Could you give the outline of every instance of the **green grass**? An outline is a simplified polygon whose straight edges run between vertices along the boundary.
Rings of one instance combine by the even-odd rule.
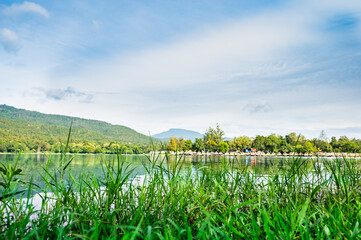
[[[235,159],[231,161],[224,158],[223,165],[202,167],[194,171],[182,166],[184,162],[182,156],[177,156],[178,161],[170,161],[167,156],[151,156],[145,164],[147,174],[144,181],[138,182],[130,179],[131,167],[123,162],[120,154],[110,162],[103,165],[103,176],[99,177],[91,174],[83,174],[75,177],[67,167],[71,161],[65,153],[57,171],[52,172],[44,165],[42,176],[45,188],[40,188],[31,183],[22,183],[14,177],[18,173],[14,167],[4,165],[1,172],[3,179],[0,213],[0,239],[163,239],[346,239],[360,239],[361,205],[361,170],[359,162],[354,159],[317,159],[313,161],[301,158],[290,159],[285,162],[277,162],[267,170],[257,166],[253,167],[247,166],[243,161]],[[43,193],[44,199],[40,209],[35,209],[30,200],[33,190]],[[20,194],[20,199],[14,197],[20,184],[28,186],[28,191]]]

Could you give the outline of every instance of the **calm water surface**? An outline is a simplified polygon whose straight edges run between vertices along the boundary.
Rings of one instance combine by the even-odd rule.
[[[232,164],[252,167],[256,167],[262,170],[266,170],[271,167],[281,166],[292,158],[276,157],[266,157],[244,156],[239,156],[235,157],[231,156],[182,156],[183,162],[182,168],[187,169],[191,168],[194,172],[201,167],[224,168]],[[19,158],[18,167],[22,169],[24,174],[23,179],[28,180],[33,179],[34,183],[38,184],[42,182],[42,175],[44,175],[44,169],[48,164],[48,168],[51,172],[60,167],[61,154],[21,154],[20,156],[17,154],[0,154],[0,162],[5,164],[9,161],[12,166],[14,164],[17,158]],[[96,154],[76,154],[68,169],[76,176],[82,173],[91,173],[98,176],[103,176],[103,166],[107,163],[111,162],[116,159],[116,155]],[[121,159],[125,164],[130,165],[130,169],[134,169],[131,177],[145,175],[146,173],[144,165],[149,163],[149,156],[141,155],[122,155]],[[168,165],[170,166],[176,164],[176,160],[175,156],[171,156],[167,161],[163,161],[164,165]],[[66,161],[70,159],[73,155],[67,155]]]

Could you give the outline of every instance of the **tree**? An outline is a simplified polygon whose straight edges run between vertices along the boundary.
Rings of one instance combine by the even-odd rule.
[[[307,141],[304,145],[303,147],[303,151],[301,152],[306,153],[311,153],[316,151],[316,150],[313,143],[311,141]]]
[[[94,150],[94,153],[103,153],[103,151],[100,146],[96,146],[98,147]]]
[[[285,138],[281,136],[279,138],[280,140],[278,148],[278,151],[282,153],[287,153],[292,151],[292,146],[288,143],[287,142]]]
[[[185,145],[185,149],[183,150],[187,151],[192,149],[192,145],[193,145],[191,140],[186,140],[184,141]]]
[[[203,139],[204,137],[204,142],[207,148],[208,149],[212,151],[217,151],[219,143],[224,140],[224,132],[220,127],[218,123],[215,129],[214,129],[211,127],[209,127],[207,131],[205,133]]]
[[[182,151],[187,150],[186,143],[186,141],[182,138],[176,139],[178,138],[173,137],[172,136],[167,144],[166,149],[169,151]]]
[[[229,149],[233,151],[237,150],[237,148],[235,142],[236,136],[233,141],[228,141]]]
[[[296,144],[298,145],[294,146],[294,150],[293,151],[297,153],[304,153],[304,146],[300,144]]]
[[[263,136],[257,135],[253,142],[252,147],[253,147],[260,151],[265,151],[265,137]]]
[[[234,139],[234,140],[229,143],[231,149],[236,150],[244,151],[247,148],[251,148],[252,144],[252,140],[249,137],[243,136],[235,138]]]
[[[213,140],[211,139],[206,142],[206,147],[208,150],[213,152],[214,151],[218,151],[218,144]]]
[[[178,139],[174,137],[171,137],[168,143],[167,142],[167,147],[166,147],[168,151],[177,151],[178,149]]]
[[[205,146],[203,140],[199,138],[196,138],[194,144],[193,142],[192,149],[193,151],[197,151],[199,152],[204,150]]]
[[[317,150],[318,151],[326,152],[330,152],[332,151],[332,147],[331,144],[326,141],[320,139],[316,139],[316,138],[312,140],[312,142]]]
[[[324,130],[321,130],[320,135],[318,139],[325,141],[328,141],[328,138]]]
[[[179,150],[183,151],[185,148],[185,141],[182,137],[178,139],[178,143],[177,150]]]
[[[296,133],[293,132],[285,136],[286,142],[287,140],[287,143],[293,146],[295,146],[298,138]]]
[[[269,135],[269,136],[265,138],[265,151],[270,152],[278,152],[278,147],[281,141],[280,140],[275,134],[273,134]]]
[[[138,145],[134,145],[133,148],[134,155],[135,154],[140,154],[141,152],[141,151]]]
[[[341,145],[339,145],[337,140],[336,137],[333,136],[331,139],[330,144],[332,147],[333,151],[338,152],[339,152],[339,146]]]
[[[229,151],[229,146],[225,141],[224,143],[223,141],[219,143],[219,151],[224,153]]]
[[[346,141],[344,141],[340,146],[341,151],[344,152],[358,152],[359,148],[359,146],[357,146],[357,144],[352,141],[348,140]]]
[[[285,136],[287,143],[292,144],[290,145],[294,146],[298,143],[302,144],[305,143],[306,139],[303,135],[299,134],[298,136],[296,133],[293,132]]]

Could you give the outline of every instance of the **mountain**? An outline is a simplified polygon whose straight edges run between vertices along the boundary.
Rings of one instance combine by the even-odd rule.
[[[194,131],[184,129],[172,128],[167,131],[156,134],[152,136],[153,138],[162,139],[168,139],[171,137],[181,138],[182,137],[186,140],[190,140],[194,141],[196,137],[197,138],[202,138],[203,136],[201,133]]]
[[[6,105],[0,105],[0,126],[4,134],[6,133],[8,136],[21,134],[28,131],[30,135],[53,136],[51,137],[66,136],[67,131],[69,130],[70,124],[73,120],[72,138],[98,141],[102,140],[105,141],[113,141],[130,144],[150,144],[150,137],[137,132],[130,128],[120,125],[113,125],[103,121],[93,120],[61,115],[45,114],[39,112],[20,109]]]

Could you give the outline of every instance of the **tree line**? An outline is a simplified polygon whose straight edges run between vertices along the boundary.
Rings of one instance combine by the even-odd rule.
[[[255,149],[267,153],[288,153],[293,152],[302,153],[325,152],[325,153],[336,152],[359,153],[361,152],[361,139],[350,139],[346,136],[342,136],[338,138],[334,137],[328,138],[323,130],[318,138],[308,139],[304,136],[293,132],[284,136],[273,134],[267,136],[257,135],[256,137],[252,138],[245,136],[236,137],[232,140],[225,140],[224,132],[217,123],[216,128],[209,127],[206,131],[202,138],[197,138],[193,141],[180,138],[171,137],[165,148],[169,151],[188,151],[188,150],[200,152],[201,151],[219,152],[238,151],[244,151],[247,149]]]
[[[146,144],[114,141],[111,137],[96,133],[83,129],[72,129],[72,138],[69,144],[69,152],[74,153],[115,153],[120,150],[125,153],[132,154],[136,154],[147,153],[153,150],[184,151],[190,150],[199,152],[204,151],[216,152],[243,151],[254,148],[258,151],[273,153],[283,153],[296,152],[301,153],[324,152],[336,152],[361,153],[361,139],[350,139],[344,136],[338,138],[334,137],[328,139],[323,131],[318,138],[311,139],[307,139],[302,135],[298,135],[294,132],[284,136],[273,134],[266,136],[257,135],[253,138],[242,136],[236,137],[232,140],[225,140],[225,134],[218,124],[215,128],[209,127],[206,131],[202,138],[198,138],[193,141],[173,137],[164,145],[158,143],[150,144]],[[46,125],[37,125],[9,119],[0,118],[0,152],[52,152],[57,153],[61,152],[66,141],[66,136],[69,129],[62,127]]]
[[[154,149],[148,145],[141,145],[126,143],[111,142],[101,141],[91,141],[79,139],[71,140],[68,146],[68,151],[71,153],[107,153],[111,154],[116,153],[120,151],[127,154],[138,154],[147,153]],[[44,139],[30,138],[26,139],[13,137],[8,138],[0,137],[0,152],[8,153],[23,152],[30,153],[43,152],[47,152],[58,153],[62,152],[65,147],[66,138],[62,140],[48,139]]]

